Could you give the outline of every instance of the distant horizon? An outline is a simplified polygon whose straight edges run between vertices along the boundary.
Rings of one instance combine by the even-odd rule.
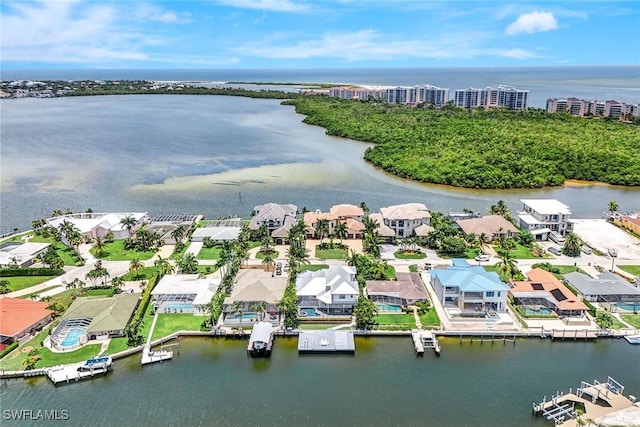
[[[585,66],[594,62],[598,65],[640,64],[640,48],[631,41],[637,39],[637,23],[640,16],[640,3],[627,1],[579,2],[537,0],[508,2],[384,0],[373,2],[362,0],[183,0],[81,0],[65,1],[32,0],[0,2],[0,68],[25,70],[42,69],[168,69],[218,68],[231,69],[319,69],[424,67],[427,62],[429,67],[542,66]]]

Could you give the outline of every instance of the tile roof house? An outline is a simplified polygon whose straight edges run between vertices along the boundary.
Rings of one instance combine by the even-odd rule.
[[[297,210],[297,206],[292,204],[284,204],[268,203],[254,207],[254,214],[250,220],[249,227],[252,230],[256,230],[263,226],[267,227],[277,244],[283,244],[288,235],[289,230],[296,221]]]
[[[327,231],[329,235],[334,234],[334,230],[338,223],[345,223],[347,228],[347,239],[351,239],[360,238],[364,228],[362,221],[364,213],[362,208],[355,205],[345,204],[333,205],[328,212],[322,212],[318,210],[304,213],[304,221],[308,231],[307,237],[313,237],[316,224],[319,219],[326,219],[330,225]]]
[[[510,289],[508,294],[513,298],[514,304],[530,307],[536,306],[545,307],[551,309],[560,316],[584,316],[588,308],[581,300],[577,297],[559,280],[551,273],[539,268],[536,268],[527,273],[528,280],[524,281],[512,281],[509,285]]]
[[[130,237],[129,232],[120,221],[126,217],[132,217],[135,221],[135,226],[131,229],[132,234],[138,228],[145,224],[149,219],[148,214],[146,213],[78,213],[53,217],[46,220],[49,225],[57,229],[59,229],[63,222],[67,221],[73,224],[76,229],[84,236],[89,238],[104,237],[107,233],[111,232],[116,240]]]
[[[506,311],[508,286],[500,280],[499,276],[494,272],[488,272],[481,266],[471,266],[465,259],[453,259],[453,265],[446,267],[437,267],[431,270],[431,283],[441,304],[445,307],[455,307],[464,312],[469,311],[481,312],[492,311]]]
[[[223,313],[228,314],[232,312],[234,303],[238,302],[242,311],[247,312],[251,311],[251,306],[259,302],[263,301],[267,303],[266,312],[278,312],[278,303],[282,300],[287,284],[288,280],[286,276],[273,276],[272,273],[259,269],[242,269],[236,276],[236,280],[231,293],[224,301]]]
[[[49,323],[52,319],[53,312],[47,308],[51,303],[17,298],[3,297],[0,300],[0,349],[5,346],[23,338],[23,337],[32,335],[36,333],[38,326],[44,326]]]
[[[204,313],[207,305],[211,302],[212,298],[219,286],[221,280],[210,278],[201,278],[196,274],[168,274],[163,276],[151,293],[154,298],[153,304],[156,311],[162,313],[170,313],[183,312],[187,313],[198,312]]]
[[[313,272],[307,271],[300,273],[297,277],[296,282],[296,286],[298,298],[298,305],[302,308],[314,308],[326,314],[351,314],[355,304],[359,295],[359,286],[356,280],[356,273],[353,267],[341,265],[332,265],[328,269],[324,269]]]
[[[16,265],[20,267],[27,267],[33,264],[34,260],[44,254],[51,243],[26,242],[24,243],[5,243],[0,249],[0,267],[8,267],[12,265]]]
[[[366,292],[369,298],[375,302],[395,304],[399,304],[405,307],[419,301],[429,300],[428,294],[419,273],[407,273],[397,272],[395,281],[388,281],[372,280],[366,281]]]
[[[422,225],[430,225],[431,216],[426,206],[421,203],[408,203],[399,205],[384,207],[380,209],[381,216],[385,225],[394,231],[395,235],[400,238],[414,236],[416,228]]]
[[[636,302],[640,303],[640,289],[633,286],[621,277],[616,274],[609,272],[603,273],[594,278],[582,273],[576,272],[565,274],[564,279],[586,299],[591,302],[609,303],[624,302]]]
[[[474,234],[477,236],[483,234],[491,241],[492,241],[501,237],[515,237],[519,230],[510,222],[500,215],[489,215],[483,217],[457,220],[456,222],[465,235]]]

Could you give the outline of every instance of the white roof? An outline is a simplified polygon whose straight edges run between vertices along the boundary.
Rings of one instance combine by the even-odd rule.
[[[20,264],[21,264],[27,260],[34,258],[38,253],[50,246],[50,243],[25,242],[21,244],[9,246],[0,249],[0,265],[9,265],[13,263],[14,259]]]
[[[195,294],[196,296],[193,302],[194,305],[204,305],[210,302],[220,283],[219,279],[206,278],[200,279],[197,274],[168,274],[163,277],[150,294],[154,296],[170,294],[187,294],[191,295]]]
[[[388,220],[409,220],[431,218],[431,216],[426,206],[421,203],[409,203],[381,208],[380,211],[383,217]]]
[[[196,229],[192,234],[192,237],[205,239],[203,238],[208,237],[215,241],[226,240],[234,240],[238,239],[241,229],[240,227],[205,227]]]
[[[555,199],[522,199],[521,202],[528,206],[536,212],[543,215],[555,214],[570,215],[571,212],[568,206]]]
[[[532,225],[538,225],[543,223],[541,222],[530,214],[519,214],[518,217],[521,221],[527,224]]]
[[[130,216],[134,218],[136,222],[139,222],[147,216],[147,213],[106,213],[98,214],[95,213],[91,214],[79,214],[65,215],[51,218],[47,220],[50,225],[58,229],[65,220],[71,223],[83,234],[88,233],[99,227],[112,231],[120,231],[125,230],[124,226],[119,222],[125,217]]]
[[[328,269],[324,269],[313,272],[307,271],[298,275],[296,282],[297,296],[316,296],[316,298],[328,304],[331,304],[331,295],[357,295],[360,289],[356,280],[351,280],[351,276],[355,276],[355,270],[353,267],[341,265],[332,265]]]

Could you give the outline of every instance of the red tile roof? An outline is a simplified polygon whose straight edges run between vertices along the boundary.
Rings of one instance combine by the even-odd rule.
[[[519,292],[540,292],[546,294],[550,294],[556,301],[558,308],[565,310],[587,310],[588,308],[585,304],[581,302],[579,298],[572,293],[565,285],[549,272],[540,268],[536,268],[527,273],[528,281],[512,281],[510,293],[515,294]]]
[[[0,299],[0,335],[12,337],[43,320],[54,312],[46,308],[51,304],[47,302],[40,302],[16,298],[5,297]]]

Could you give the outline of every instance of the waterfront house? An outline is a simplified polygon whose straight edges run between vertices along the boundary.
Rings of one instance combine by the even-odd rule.
[[[510,238],[515,237],[518,233],[518,229],[510,222],[500,215],[489,215],[484,217],[455,220],[457,224],[465,235],[473,234],[477,236],[484,234],[489,241],[493,241],[502,238]]]
[[[332,265],[328,269],[324,269],[313,272],[307,271],[298,274],[296,281],[296,287],[298,298],[298,305],[302,308],[314,308],[326,314],[351,314],[359,294],[359,286],[356,280],[356,272],[354,268],[350,266],[340,265]]]
[[[322,212],[318,210],[304,213],[304,221],[307,228],[307,238],[313,238],[316,225],[320,219],[327,220],[328,224],[327,235],[333,235],[336,227],[339,223],[345,223],[347,231],[345,238],[350,239],[356,239],[361,238],[362,232],[364,228],[362,221],[364,213],[362,208],[358,206],[349,204],[340,204],[332,206],[328,212]]]
[[[414,236],[416,228],[422,225],[430,225],[431,216],[426,206],[421,203],[408,203],[399,205],[384,207],[380,209],[381,216],[384,224],[394,231],[396,237],[402,238]]]
[[[236,280],[231,293],[224,301],[223,312],[226,324],[230,313],[234,315],[250,313],[255,311],[252,307],[256,304],[262,302],[266,302],[266,312],[272,314],[264,320],[277,322],[277,315],[275,318],[273,314],[278,312],[278,304],[282,300],[288,280],[286,276],[273,276],[271,272],[268,272],[261,269],[242,269],[236,276]],[[236,310],[243,313],[234,313]],[[255,315],[252,321],[258,317]]]
[[[133,294],[121,294],[110,297],[77,297],[62,317],[59,324],[53,331],[50,336],[52,347],[59,349],[72,349],[91,340],[105,340],[112,337],[124,336],[124,330],[131,319],[139,302],[139,295]]]
[[[453,259],[453,265],[446,267],[437,267],[431,270],[431,283],[440,302],[444,307],[457,308],[463,312],[505,311],[507,304],[507,294],[509,289],[507,285],[503,283],[495,272],[488,272],[481,266],[471,266],[465,259]]]
[[[640,235],[640,213],[632,215],[618,215],[614,220],[614,224],[618,225],[622,227],[627,230]]]
[[[396,235],[395,231],[385,224],[383,217],[381,213],[371,213],[368,217],[370,220],[378,224],[378,228],[376,230],[385,243],[390,243],[394,239]]]
[[[242,220],[238,219],[232,219],[228,220],[211,220],[206,226],[197,228],[191,235],[191,242],[203,242],[206,238],[210,239],[214,242],[232,241],[238,239],[242,228]]]
[[[114,240],[126,239],[149,220],[148,213],[77,213],[53,217],[46,220],[47,224],[59,230],[62,224],[66,221],[70,223],[86,238],[104,237],[107,233],[112,233]],[[131,217],[134,221],[130,230],[121,222],[126,217]],[[63,241],[65,240],[63,235]]]
[[[568,284],[577,290],[582,297],[591,302],[597,302],[614,311],[616,304],[634,303],[640,305],[640,288],[635,287],[618,275],[614,273],[608,272],[603,273],[594,278],[582,273],[576,272],[565,274],[564,278]]]
[[[0,251],[0,267],[9,267],[13,266],[18,267],[27,267],[33,264],[35,259],[40,257],[46,253],[47,249],[50,245],[50,243],[27,242],[23,243],[8,242],[1,244]]]
[[[205,313],[207,305],[211,302],[212,298],[219,286],[221,280],[210,278],[201,278],[196,274],[169,274],[163,276],[151,293],[154,298],[153,304],[155,312],[164,313]]]
[[[549,238],[551,233],[555,233],[559,235],[564,236],[573,231],[573,224],[571,221],[571,212],[568,206],[554,199],[522,199],[523,207],[522,211],[518,212],[517,216],[520,227],[528,230],[535,236],[536,240],[543,241]]]
[[[25,299],[6,297],[0,298],[0,351],[12,343],[33,335],[52,320],[53,311],[48,309],[50,303]]]
[[[552,310],[559,316],[574,317],[583,317],[589,308],[576,296],[559,280],[551,273],[545,270],[539,268],[535,268],[527,273],[527,281],[513,281],[509,283],[509,295],[513,300],[514,305],[521,306],[526,310],[533,310],[533,314],[542,307]]]
[[[277,244],[284,244],[290,229],[296,221],[297,210],[297,206],[292,204],[286,204],[266,203],[266,204],[255,206],[252,217],[249,223],[249,229],[256,230],[262,226],[266,226],[271,236]]]
[[[400,305],[404,307],[414,304],[418,301],[428,301],[429,297],[419,273],[406,273],[398,272],[396,275],[396,280],[391,281],[373,280],[366,281],[366,286],[365,291],[369,298],[376,303],[385,304]]]

